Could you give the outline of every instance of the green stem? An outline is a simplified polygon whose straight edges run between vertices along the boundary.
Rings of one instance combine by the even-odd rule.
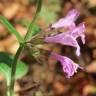
[[[8,91],[9,96],[13,96],[14,88],[15,79],[16,67],[20,54],[22,51],[26,43],[24,43],[32,37],[32,31],[35,21],[36,20],[38,15],[41,10],[42,2],[42,0],[37,0],[37,4],[38,2],[36,13],[30,25],[29,26],[28,30],[25,36],[24,41],[21,45],[20,43],[20,46],[17,51],[12,64],[11,67],[11,78],[10,76],[11,79]]]
[[[42,0],[37,0],[37,8],[36,13],[32,21],[29,26],[28,30],[24,38],[24,42],[30,39],[31,39],[32,35],[32,30],[34,26],[34,24],[37,18],[39,13],[40,13],[42,5]]]
[[[20,54],[22,51],[24,47],[25,46],[21,45],[20,46],[18,49],[14,58],[14,60],[11,66],[11,79],[9,88],[10,94],[10,96],[13,96],[14,88],[15,77],[16,69],[16,65],[18,61],[18,59],[20,55]]]

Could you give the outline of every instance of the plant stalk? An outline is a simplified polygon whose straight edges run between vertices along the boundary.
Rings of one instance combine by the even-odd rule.
[[[32,30],[34,26],[34,24],[41,10],[42,6],[42,0],[37,0],[37,7],[36,12],[33,19],[30,24],[27,32],[24,38],[24,42],[26,42],[32,38],[33,34],[32,35]]]
[[[22,51],[24,47],[25,46],[21,45],[20,46],[18,49],[14,58],[14,60],[11,66],[11,78],[10,76],[11,79],[9,89],[10,93],[9,91],[10,96],[13,96],[14,91],[14,87],[15,79],[16,67],[20,54]]]
[[[24,40],[22,44],[21,43],[17,51],[12,64],[11,67],[11,78],[10,76],[11,80],[10,78],[10,83],[9,87],[8,92],[9,95],[7,96],[13,96],[14,92],[14,86],[15,80],[16,66],[20,55],[26,43],[25,42],[30,39],[31,39],[33,34],[32,35],[32,30],[34,26],[34,24],[37,18],[39,13],[40,13],[42,4],[42,0],[37,0],[37,8],[36,13],[32,21],[29,26],[28,30],[24,38]]]

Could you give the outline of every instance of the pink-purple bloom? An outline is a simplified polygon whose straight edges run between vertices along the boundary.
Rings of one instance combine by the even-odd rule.
[[[70,29],[75,27],[75,23],[74,23],[77,19],[79,15],[79,13],[76,9],[72,9],[74,10],[69,11],[67,15],[63,18],[62,18],[58,21],[55,23],[51,25],[51,28],[57,29],[58,28],[67,27],[71,28]]]
[[[55,43],[59,43],[65,45],[72,46],[76,48],[77,48],[76,53],[78,57],[80,54],[80,48],[77,41],[75,40],[79,37],[81,37],[82,42],[85,43],[85,37],[84,30],[85,32],[85,27],[84,23],[79,24],[76,28],[75,26],[75,28],[70,30],[66,32],[61,33],[57,35],[49,37],[46,37],[44,41],[46,42]]]
[[[70,11],[69,12],[65,17],[60,19],[60,20],[53,24],[49,27],[48,26],[49,30],[54,29],[62,28],[62,27],[66,28],[67,26],[68,30],[69,31],[61,33],[53,36],[47,37],[45,37],[44,41],[50,43],[57,43],[65,45],[71,46],[76,48],[76,55],[79,56],[80,54],[80,47],[77,41],[77,38],[80,37],[82,41],[83,44],[85,44],[85,27],[84,23],[80,23],[77,27],[75,23],[75,22],[77,19],[79,15],[79,12],[75,9],[74,9]],[[73,73],[76,73],[78,68],[82,68],[80,66],[67,57],[66,56],[62,56],[56,53],[53,53],[52,51],[51,56],[58,60],[61,64],[63,68],[63,71],[67,74],[65,75],[69,78],[75,74]]]
[[[66,74],[66,77],[69,78],[75,74],[73,73],[76,73],[78,68],[82,68],[80,66],[67,57],[59,55],[60,54],[54,53],[52,51],[51,56],[60,62],[63,68],[63,70]]]

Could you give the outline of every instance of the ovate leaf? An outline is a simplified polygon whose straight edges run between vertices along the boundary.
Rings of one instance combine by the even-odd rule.
[[[16,79],[18,79],[24,76],[28,71],[28,66],[26,64],[19,60],[17,64],[16,71]]]
[[[7,54],[3,52],[0,52],[0,73],[4,74],[5,78],[6,76],[7,84],[9,84],[10,80],[11,69],[11,65],[13,60],[13,58],[12,58]],[[24,76],[28,71],[28,66],[26,64],[19,60],[16,67],[16,79],[18,79]]]

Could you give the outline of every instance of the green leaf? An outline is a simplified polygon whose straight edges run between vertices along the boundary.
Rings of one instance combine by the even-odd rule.
[[[10,82],[10,78],[11,70],[11,66],[13,59],[7,54],[3,52],[0,52],[0,73],[4,74],[5,78],[6,76],[7,84],[11,83]],[[16,67],[16,77],[14,78],[18,79],[24,76],[28,71],[28,66],[26,64],[19,60]]]
[[[0,74],[3,74],[5,77],[7,81],[8,86],[9,85],[10,79],[10,69],[8,65],[6,63],[0,62]]]
[[[5,17],[1,16],[0,17],[1,24],[2,22],[7,28],[10,33],[15,35],[18,41],[21,42],[23,41],[23,38],[21,36],[16,30],[9,22]]]
[[[28,66],[26,64],[19,60],[16,67],[16,79],[18,79],[24,76],[28,71]]]

